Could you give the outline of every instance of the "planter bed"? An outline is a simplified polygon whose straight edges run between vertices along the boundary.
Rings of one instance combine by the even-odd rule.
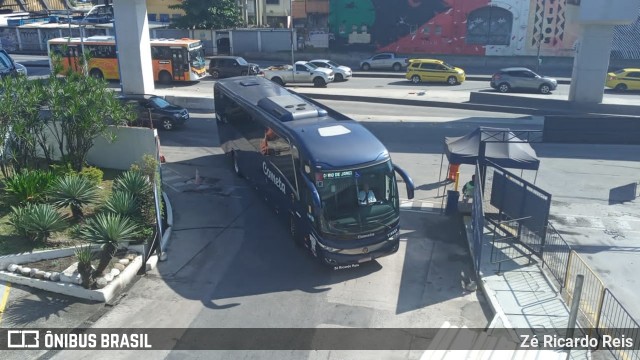
[[[93,301],[108,302],[128,285],[136,275],[143,264],[143,259],[140,254],[141,246],[131,246],[122,250],[126,260],[118,267],[123,269],[110,274],[116,273],[113,277],[102,289],[86,289],[79,284],[79,277],[72,264],[65,272],[46,272],[41,270],[36,273],[35,269],[29,268],[30,271],[25,271],[26,264],[45,264],[46,260],[67,258],[73,256],[75,247],[63,249],[48,250],[12,255],[0,256],[0,280],[32,287]]]

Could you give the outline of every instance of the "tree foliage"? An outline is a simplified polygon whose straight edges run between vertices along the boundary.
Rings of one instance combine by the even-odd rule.
[[[5,77],[0,83],[0,169],[4,176],[10,176],[12,172],[28,168],[37,168],[42,162],[37,158],[44,158],[48,166],[54,162],[54,154],[70,164],[75,171],[81,171],[86,161],[87,155],[94,143],[95,138],[102,135],[110,139],[114,138],[109,125],[124,125],[135,116],[131,110],[123,106],[117,98],[117,94],[109,89],[105,81],[69,71],[63,77],[57,76],[62,73],[61,58],[52,55],[53,71],[48,79],[30,80],[25,77]],[[87,58],[79,60],[78,65],[86,64]]]
[[[195,29],[220,29],[231,28],[241,25],[242,21],[239,7],[236,0],[184,0],[178,4],[170,5],[169,8],[174,9],[181,9],[186,14],[179,18],[172,20],[174,25],[178,28]]]

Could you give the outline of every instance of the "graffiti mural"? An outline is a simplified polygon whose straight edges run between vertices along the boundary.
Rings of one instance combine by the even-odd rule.
[[[538,47],[544,56],[571,56],[578,34],[576,23],[580,1],[576,0],[373,0],[331,0],[330,5],[329,27],[333,38],[342,45],[369,44],[377,50],[412,54],[527,55],[537,54]]]

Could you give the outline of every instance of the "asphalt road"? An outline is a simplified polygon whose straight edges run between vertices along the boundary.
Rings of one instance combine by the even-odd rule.
[[[331,106],[357,117],[386,144],[395,162],[407,169],[418,186],[414,208],[402,211],[402,245],[399,253],[351,270],[333,271],[320,266],[291,243],[286,227],[246,183],[232,174],[230,165],[218,146],[216,129],[211,114],[195,114],[185,128],[174,132],[161,132],[162,150],[168,162],[165,166],[165,188],[172,200],[176,225],[170,245],[168,262],[161,263],[155,271],[140,279],[113,308],[75,302],[55,295],[38,293],[33,295],[12,292],[2,326],[20,327],[37,326],[77,326],[88,321],[98,327],[439,327],[445,321],[474,328],[484,328],[490,319],[489,311],[479,293],[467,293],[462,286],[470,268],[466,247],[459,235],[460,225],[432,211],[440,199],[431,194],[436,190],[442,137],[467,133],[480,124],[495,126],[526,127],[538,121],[514,115],[470,112],[450,109],[434,109],[429,122],[416,122],[420,111],[398,107],[330,102]],[[366,357],[363,352],[292,352],[246,352],[241,358],[297,359],[302,358],[354,359]],[[149,356],[173,358],[239,358],[238,353],[220,352],[206,355],[174,351]],[[57,358],[113,358],[113,353],[73,351],[57,354]],[[198,191],[186,191],[183,185],[194,178],[196,168],[209,188]],[[392,352],[382,357],[394,359],[419,357],[421,351]],[[34,358],[34,353],[20,352],[15,358]],[[58,306],[37,306],[43,299]],[[103,317],[96,319],[104,309],[110,309]]]
[[[401,106],[325,101],[328,105],[361,121],[389,147],[393,160],[408,171],[416,183],[416,210],[402,211],[403,245],[399,253],[351,271],[326,272],[316,266],[289,242],[285,227],[243,180],[234,178],[218,146],[216,130],[210,114],[196,114],[184,130],[161,134],[163,151],[169,162],[165,167],[174,177],[167,187],[173,202],[177,225],[171,245],[169,261],[161,264],[156,272],[141,279],[118,305],[97,321],[96,326],[205,327],[209,326],[248,327],[312,327],[321,326],[366,327],[438,327],[445,319],[472,327],[484,327],[488,318],[476,294],[467,294],[462,290],[460,273],[469,270],[465,247],[449,229],[456,226],[428,210],[442,201],[439,172],[443,137],[464,135],[480,125],[524,129],[540,129],[541,119],[517,115],[436,108],[429,109]],[[636,257],[640,214],[636,203],[608,204],[610,188],[638,181],[640,148],[636,146],[585,146],[536,144],[535,148],[543,161],[536,183],[554,195],[552,222],[589,262],[635,317],[640,319],[640,309],[635,299],[638,282],[634,276],[640,269]],[[42,292],[12,290],[2,322],[2,327],[65,326],[74,327],[87,321],[91,324],[105,307],[101,305],[79,303],[71,299]],[[211,188],[198,192],[183,192],[181,184],[193,179],[196,168]],[[348,358],[345,354],[323,353],[312,355],[305,352],[304,357]],[[299,358],[299,353],[260,354],[274,358]],[[61,353],[59,358],[82,357],[84,352]],[[189,353],[173,352],[168,358],[194,357]],[[394,354],[399,358],[416,358],[417,352]],[[469,178],[473,169],[462,166],[462,179]],[[230,353],[216,353],[216,358],[230,358]],[[533,181],[533,173],[524,176]]]
[[[552,194],[552,201],[550,221],[559,230],[563,237],[583,258],[635,318],[640,322],[640,304],[637,300],[637,290],[640,284],[636,274],[640,273],[640,263],[637,259],[640,239],[640,207],[637,198],[634,202],[616,203],[612,189],[640,182],[640,146],[628,145],[597,145],[547,144],[539,143],[532,145],[542,162],[537,175],[531,171],[524,171],[522,176]],[[419,184],[435,184],[438,180],[440,157],[443,147],[442,140],[444,136],[461,136],[480,126],[490,126],[537,130],[542,128],[542,118],[516,117],[509,114],[487,113],[452,109],[430,108],[428,113],[418,107],[354,103],[335,101],[322,101],[339,111],[350,114],[356,119],[364,122],[394,152],[422,154],[410,160],[417,162],[410,173],[423,174]],[[471,177],[474,168],[462,165],[461,170],[462,181]],[[438,195],[432,191],[419,192],[421,198],[433,198]],[[412,127],[415,131],[403,132],[401,127]]]

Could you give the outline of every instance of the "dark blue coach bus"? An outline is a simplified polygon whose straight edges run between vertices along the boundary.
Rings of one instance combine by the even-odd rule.
[[[392,163],[389,153],[383,144],[363,126],[346,116],[301,95],[292,92],[262,77],[235,77],[217,81],[214,87],[215,110],[221,146],[226,153],[231,155],[235,172],[252,183],[278,212],[287,218],[294,241],[308,249],[313,256],[334,267],[343,267],[368,261],[397,252],[399,245],[399,227],[400,209],[396,173],[405,181],[408,198],[413,198],[414,189],[412,180],[407,173]]]

